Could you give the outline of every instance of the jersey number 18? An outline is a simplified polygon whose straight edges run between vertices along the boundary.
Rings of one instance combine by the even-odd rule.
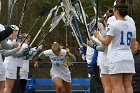
[[[124,33],[125,32],[121,31],[121,40],[120,45],[124,45],[125,43],[126,42],[129,47],[130,45],[132,36],[132,32],[127,32],[127,38],[125,42],[124,39]]]

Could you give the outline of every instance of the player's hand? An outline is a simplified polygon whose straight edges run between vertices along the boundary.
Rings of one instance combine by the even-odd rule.
[[[18,46],[15,48],[21,49],[21,47],[18,43]]]
[[[37,50],[40,51],[38,50],[42,50],[43,46],[44,45],[39,45],[41,46],[38,46]]]
[[[38,68],[39,66],[38,61],[36,61],[34,65],[35,68]]]
[[[15,40],[14,38],[13,43],[16,49],[18,46],[20,46],[20,43],[16,41],[16,38]]]
[[[66,48],[66,52],[69,53],[70,49],[69,51],[69,48]]]
[[[99,31],[95,31],[94,34],[94,35],[97,39],[98,34],[99,36]]]
[[[87,44],[89,47],[96,49],[97,45],[96,42],[94,42],[90,40],[89,40]]]

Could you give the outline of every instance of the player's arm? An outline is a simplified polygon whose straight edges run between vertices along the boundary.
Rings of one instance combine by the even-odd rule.
[[[35,67],[36,68],[40,67],[39,66],[38,62],[41,61],[42,61],[43,58],[47,56],[47,54],[45,54],[47,51],[48,50],[41,52],[35,60],[34,68]]]
[[[3,40],[1,41],[1,45],[2,49],[7,49],[5,50],[9,49],[13,49],[15,45],[11,44],[8,44],[8,39]]]
[[[136,41],[136,38],[132,38],[130,47],[133,54],[135,51],[136,42],[135,44]]]
[[[20,49],[20,47],[19,47],[17,48],[16,48],[9,50],[2,49],[2,54],[4,57],[11,56],[15,54],[16,54],[16,51],[17,53]]]
[[[98,31],[96,31],[95,33],[94,31],[94,36],[99,39],[99,41],[103,44],[107,46],[109,45],[113,38],[112,36],[108,35],[107,34],[104,38],[100,36]]]

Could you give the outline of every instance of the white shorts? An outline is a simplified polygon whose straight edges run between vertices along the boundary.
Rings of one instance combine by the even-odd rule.
[[[107,66],[100,66],[100,73],[103,74],[109,74],[109,67]]]
[[[63,77],[57,74],[50,74],[52,79],[52,80],[56,77],[58,77],[62,79],[67,82],[71,82],[71,77],[70,76],[66,77],[68,76],[64,77]]]
[[[5,81],[6,80],[5,71],[0,71],[0,81]]]
[[[6,78],[11,79],[17,79],[17,70],[15,69],[6,69]]]
[[[28,72],[26,71],[20,71],[20,79],[26,79],[27,81],[28,77]]]
[[[109,65],[109,74],[113,74],[126,73],[135,73],[135,69],[134,62],[130,60],[126,61],[122,61],[111,63]]]

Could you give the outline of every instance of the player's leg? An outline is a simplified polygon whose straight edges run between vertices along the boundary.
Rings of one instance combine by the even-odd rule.
[[[70,82],[67,82],[63,80],[63,83],[65,90],[66,93],[71,93],[71,86]]]
[[[57,93],[62,93],[64,88],[63,85],[62,79],[60,77],[56,77],[53,79],[53,83],[54,82],[56,87]]]
[[[126,93],[124,92],[123,81],[123,74],[111,74],[110,76],[112,87],[112,93]]]
[[[133,93],[132,82],[132,74],[124,74],[123,77],[123,81],[125,93]]]
[[[112,87],[111,89],[112,85],[111,87],[111,82],[109,74],[102,74],[101,77],[102,84],[104,89],[104,93],[111,93],[112,91]]]
[[[112,87],[109,73],[109,67],[107,66],[100,66],[101,74],[101,79],[104,90],[104,93],[112,93]]]

